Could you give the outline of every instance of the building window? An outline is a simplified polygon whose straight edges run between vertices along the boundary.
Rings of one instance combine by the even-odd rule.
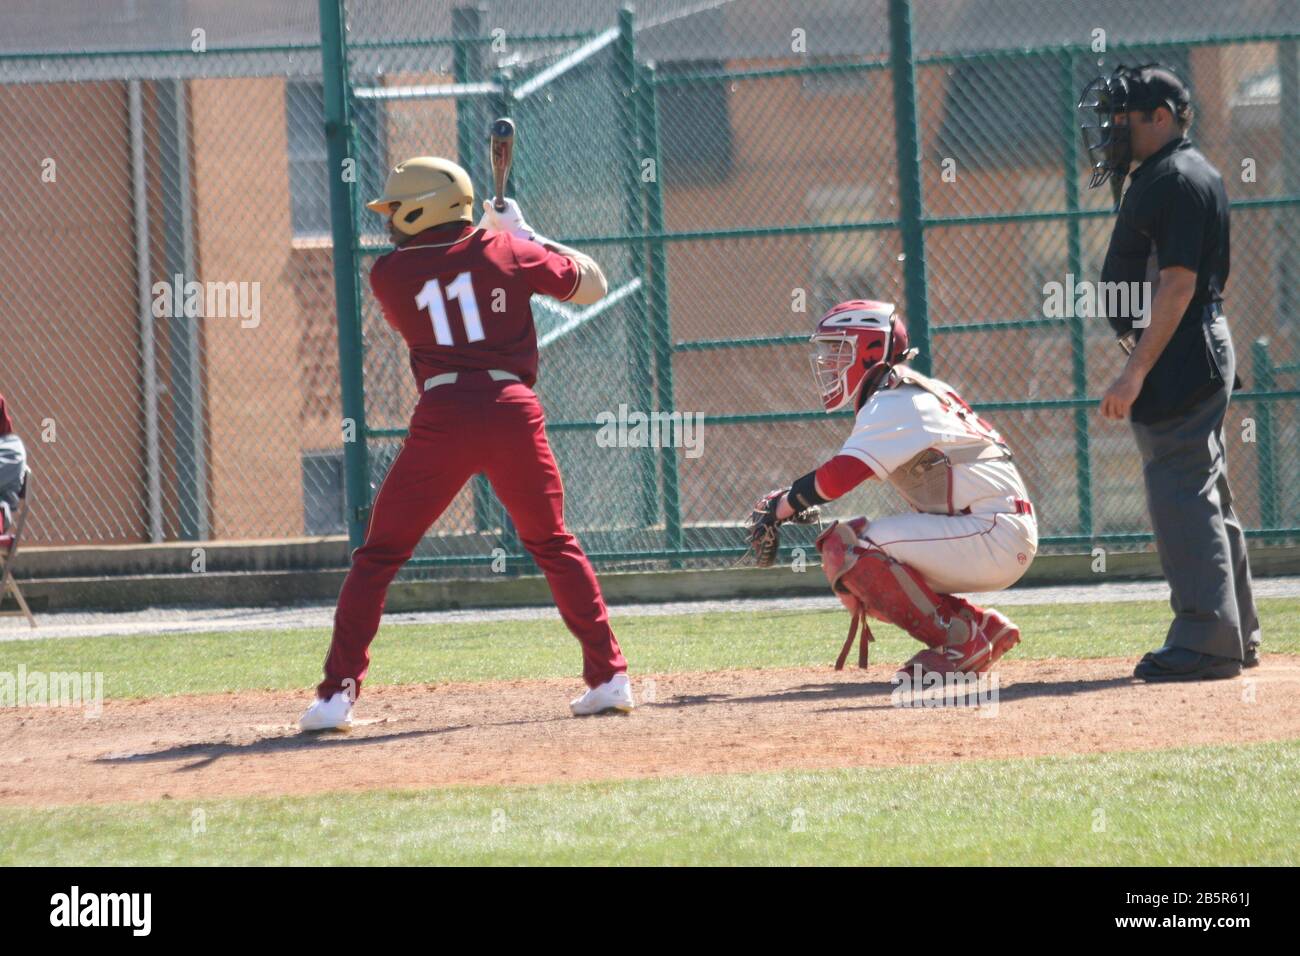
[[[711,185],[731,175],[733,163],[733,137],[727,81],[719,78],[661,85],[657,92],[660,147],[665,182],[675,185]],[[727,66],[723,60],[682,60],[658,65],[660,75],[720,72]]]
[[[346,494],[344,474],[344,457],[342,451],[322,451],[318,452],[304,452],[302,456],[302,476],[304,511],[304,530],[307,535],[327,535],[344,533],[346,529]]]
[[[963,169],[1016,169],[1046,166],[1061,167],[1068,140],[1064,140],[1062,113],[1068,107],[1073,118],[1073,105],[1086,84],[1099,73],[1108,74],[1116,64],[1116,57],[1110,55],[1096,59],[1076,58],[1071,86],[1064,90],[1059,58],[1053,53],[964,61],[944,70],[944,103],[937,144],[940,156],[954,158]],[[1188,51],[1131,47],[1119,59],[1130,64],[1162,61],[1186,81],[1190,76]],[[1071,148],[1081,150],[1073,120],[1068,127]]]
[[[323,84],[317,81],[288,80],[286,84],[286,116],[292,227],[295,238],[317,238],[330,236],[330,210],[327,148],[324,131],[324,107]],[[354,100],[352,106],[357,132],[357,188],[365,199],[379,194],[390,165],[387,156],[386,118],[378,101]]]

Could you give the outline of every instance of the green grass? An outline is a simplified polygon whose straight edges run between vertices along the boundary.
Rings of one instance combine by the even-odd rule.
[[[326,629],[313,629],[0,642],[0,672],[15,672],[19,665],[46,672],[103,672],[105,697],[134,698],[173,694],[311,687],[317,680],[330,637]],[[634,672],[653,673],[814,665],[829,666],[838,651],[849,622],[845,612],[724,613],[615,619],[615,627]],[[390,684],[540,678],[575,678],[581,668],[578,646],[557,618],[543,621],[384,626],[374,644],[371,683]],[[1026,636],[1012,655],[1017,658],[1136,656],[1163,643],[1170,613],[1163,601],[1029,606],[1010,609]],[[1266,651],[1300,654],[1300,599],[1272,599],[1261,602]],[[878,639],[872,650],[873,661],[900,662],[915,652],[916,643],[892,627],[872,625]]]
[[[537,787],[458,788],[268,799],[256,798],[43,809],[0,809],[0,865],[330,864],[1019,864],[1120,865],[1295,864],[1300,861],[1300,804],[1295,800],[1294,781],[1300,777],[1300,741],[1260,745],[871,769],[700,777]]]
[[[585,863],[672,864],[1296,864],[1300,859],[1300,806],[1293,794],[1300,773],[1300,741],[1260,745],[829,771],[694,777],[525,787],[461,788],[44,808],[0,808],[0,864],[346,864]],[[315,682],[329,637],[325,630],[277,631],[0,642],[0,670],[103,671],[108,696],[134,697],[261,688],[303,688]],[[645,673],[830,664],[842,640],[848,616],[837,612],[767,612],[619,618],[615,625],[635,670]],[[557,621],[386,626],[376,642],[372,682],[390,683],[577,677],[578,646]],[[1013,610],[1026,635],[1019,658],[1134,656],[1162,642],[1169,612],[1162,601],[1020,607]],[[1267,650],[1300,654],[1300,599],[1271,599],[1262,604]],[[878,627],[874,659],[898,662],[915,649],[912,641],[892,628]]]

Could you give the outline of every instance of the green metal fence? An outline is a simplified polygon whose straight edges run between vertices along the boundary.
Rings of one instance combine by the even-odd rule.
[[[742,0],[694,9],[658,4],[651,26],[627,10],[583,21],[588,30],[570,38],[523,36],[493,50],[492,12],[464,11],[456,70],[435,93],[455,104],[455,143],[446,143],[486,189],[485,136],[490,117],[510,113],[520,128],[514,193],[537,228],[597,255],[609,272],[617,303],[579,315],[537,304],[543,366],[538,388],[568,487],[567,518],[595,559],[624,566],[726,563],[742,553],[736,528],[749,499],[821,462],[838,447],[849,420],[822,414],[808,378],[804,346],[811,324],[824,308],[844,298],[872,296],[901,302],[929,370],[954,384],[1009,437],[1036,500],[1047,550],[1142,545],[1149,537],[1137,458],[1126,428],[1099,419],[1096,399],[1122,365],[1105,320],[1047,314],[1045,284],[1097,277],[1111,219],[1108,196],[1088,192],[1073,106],[1087,79],[1119,62],[1169,61],[1189,79],[1200,108],[1193,138],[1225,174],[1234,206],[1236,245],[1227,304],[1247,389],[1238,395],[1227,430],[1239,508],[1253,535],[1285,540],[1300,528],[1300,498],[1277,464],[1300,453],[1294,381],[1295,240],[1300,238],[1295,72],[1300,17],[1238,15],[1203,23],[1114,30],[1108,38],[1079,27],[1067,41],[1016,44],[1006,25],[1020,17],[1052,34],[1065,4],[957,3],[977,19],[1002,7],[1004,32],[973,33],[924,2],[796,5]],[[364,403],[370,441],[352,454],[369,457],[370,486],[356,489],[353,535],[359,535],[376,477],[390,458],[414,397],[395,345],[369,302],[362,303],[364,356],[349,390]],[[516,569],[528,563],[486,488],[470,488],[423,544],[416,566],[485,564],[502,555]],[[618,408],[704,416],[703,448],[603,447],[597,435]],[[877,484],[854,492],[832,510],[879,514],[900,504]],[[352,56],[344,78],[354,105],[379,78],[374,63]],[[827,39],[849,22],[858,33],[888,40],[855,52]],[[417,68],[408,90],[392,87],[389,100],[435,95]],[[353,247],[359,275],[377,250],[363,229]],[[350,151],[374,133],[354,122]]]
[[[610,278],[611,296],[589,309],[533,301],[543,353],[539,389],[567,487],[568,523],[605,566],[726,565],[741,555],[736,528],[751,499],[821,462],[840,445],[849,419],[820,412],[807,368],[805,339],[819,313],[842,298],[870,296],[900,302],[932,372],[952,382],[1008,436],[1034,496],[1047,548],[1146,547],[1148,527],[1136,453],[1127,427],[1099,419],[1095,403],[1121,364],[1105,322],[1046,312],[1044,286],[1097,277],[1111,221],[1109,196],[1088,191],[1073,105],[1086,78],[1119,62],[1168,61],[1189,79],[1199,112],[1191,136],[1223,173],[1234,205],[1233,269],[1226,304],[1246,388],[1231,408],[1228,451],[1238,508],[1252,535],[1276,542],[1300,536],[1297,298],[1300,281],[1300,7],[1284,0],[1217,4],[1049,0],[646,0],[626,11],[614,0],[461,3],[450,0],[288,0],[272,6],[235,1],[161,25],[110,17],[95,4],[36,40],[12,27],[0,41],[0,156],[19,178],[0,203],[0,326],[7,350],[0,380],[41,477],[32,540],[52,544],[362,533],[372,494],[398,447],[416,396],[403,349],[369,295],[366,271],[386,246],[381,223],[361,205],[396,160],[428,152],[457,157],[487,193],[487,122],[508,112],[520,128],[512,189],[534,226],[599,258]],[[467,574],[503,558],[510,574],[530,566],[489,487],[473,481],[422,543],[416,565]],[[259,324],[245,328],[236,317],[152,314],[152,288],[179,281],[260,288]],[[653,413],[705,416],[694,449],[608,438],[610,419]],[[902,505],[889,490],[872,482],[831,509],[880,515]],[[42,182],[43,160],[56,160],[57,182]]]
[[[319,39],[258,46],[222,45],[222,30],[184,32],[184,43],[150,35],[148,23],[113,22],[103,33],[132,48],[98,48],[94,9],[61,18],[51,4],[50,18],[8,19],[0,46],[0,163],[7,172],[0,208],[0,384],[36,475],[28,541],[39,546],[301,536],[337,532],[342,512],[329,506],[341,482],[332,467],[340,460],[334,300],[329,283],[328,212],[321,120]],[[46,38],[55,49],[15,51],[11,45],[38,20],[77,32],[88,46],[74,49],[60,32]]]

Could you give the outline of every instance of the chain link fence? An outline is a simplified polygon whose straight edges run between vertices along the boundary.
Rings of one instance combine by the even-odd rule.
[[[1247,389],[1234,407],[1232,458],[1242,517],[1255,532],[1284,538],[1300,525],[1296,491],[1278,479],[1277,458],[1297,452],[1290,279],[1300,191],[1288,165],[1281,88],[1294,65],[1299,15],[1280,4],[1239,4],[1188,15],[1185,6],[990,2],[912,3],[910,71],[892,60],[890,3],[793,3],[737,0],[727,3],[661,5],[620,18],[607,4],[587,4],[590,19],[566,19],[580,4],[555,4],[552,30],[585,26],[593,32],[540,56],[510,45],[513,7],[497,4],[473,15],[485,55],[454,80],[492,86],[486,95],[457,97],[458,152],[486,189],[485,132],[492,114],[512,114],[521,130],[514,190],[536,227],[599,257],[627,298],[585,320],[537,308],[544,353],[540,390],[569,486],[569,521],[596,558],[622,566],[727,564],[739,554],[737,523],[748,502],[834,453],[849,422],[820,412],[807,373],[805,337],[820,312],[847,297],[900,301],[924,342],[932,372],[950,381],[999,425],[1015,450],[1037,503],[1047,550],[1144,545],[1149,535],[1138,460],[1127,427],[1100,420],[1094,405],[1122,363],[1105,320],[1050,314],[1048,288],[1098,276],[1111,222],[1109,196],[1088,192],[1074,104],[1088,79],[1120,62],[1166,61],[1191,83],[1200,113],[1193,136],[1228,179],[1239,236],[1228,305]],[[482,487],[470,489],[422,548],[419,564],[440,566],[487,560],[493,550],[527,561]],[[704,419],[696,447],[656,448],[653,432],[608,445],[598,425],[640,411]],[[899,507],[889,490],[872,482],[832,507],[838,513],[880,513]],[[394,416],[408,414],[410,386],[395,381]],[[916,119],[895,117],[900,82]],[[918,188],[906,195],[909,146]],[[905,255],[909,231],[924,254]],[[383,440],[402,435],[395,417]]]
[[[1283,0],[1071,4],[1065,0],[811,0],[658,0],[624,13],[614,0],[461,3],[345,0],[346,33],[331,34],[312,0],[287,0],[274,14],[235,2],[210,26],[178,13],[148,51],[56,55],[20,49],[15,35],[0,50],[0,154],[27,179],[0,203],[0,313],[8,354],[0,382],[31,449],[40,489],[31,527],[36,544],[357,534],[417,398],[400,339],[385,326],[365,280],[371,262],[387,248],[381,222],[362,206],[395,161],[424,152],[456,157],[488,195],[487,123],[510,114],[519,127],[511,189],[538,230],[595,255],[611,279],[608,300],[586,309],[533,300],[543,358],[538,386],[566,483],[568,524],[606,567],[723,566],[739,557],[737,526],[751,499],[817,465],[838,448],[850,419],[822,414],[807,368],[806,337],[821,311],[847,297],[897,300],[925,345],[932,372],[953,384],[1008,437],[1033,495],[1047,550],[1146,545],[1148,527],[1136,452],[1127,427],[1100,419],[1094,405],[1121,365],[1105,320],[1049,314],[1045,286],[1097,278],[1111,223],[1109,193],[1089,192],[1073,106],[1086,80],[1120,62],[1165,61],[1189,80],[1198,114],[1191,137],[1224,174],[1234,206],[1234,256],[1226,303],[1246,390],[1231,407],[1229,459],[1240,512],[1252,533],[1277,541],[1299,533],[1300,489],[1285,477],[1300,455],[1295,302],[1300,234],[1300,8]],[[489,487],[472,481],[421,545],[416,566],[469,573],[502,555],[513,572],[529,565]],[[884,513],[902,505],[877,482],[834,504],[834,513]],[[325,70],[336,61],[348,119],[327,147]],[[232,312],[194,315],[184,308],[190,283]],[[331,147],[353,162],[333,203]],[[356,442],[341,440],[341,408],[359,409]],[[335,263],[356,281],[336,312]],[[257,323],[238,310],[257,289]],[[155,315],[157,282],[174,306]],[[106,30],[99,44],[140,44]]]
[[[0,158],[12,184],[0,201],[0,317],[6,354],[0,378],[35,473],[30,541],[36,545],[291,537],[319,531],[322,516],[312,510],[338,493],[340,477],[319,464],[339,455],[337,346],[328,231],[319,43],[225,50],[198,24],[183,37],[158,37],[167,47],[69,54],[0,51]],[[329,526],[339,531],[341,507]]]

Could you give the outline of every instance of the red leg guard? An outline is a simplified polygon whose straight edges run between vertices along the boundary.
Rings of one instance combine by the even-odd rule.
[[[960,617],[977,624],[985,611],[963,598],[954,595],[946,594],[940,596],[940,606],[943,613],[950,617]]]
[[[982,608],[962,598],[952,595],[942,595],[944,613],[952,617],[958,617],[971,622],[991,645],[990,665],[1019,643],[1021,634],[1020,629],[1007,617],[995,609]]]
[[[875,547],[861,543],[851,526],[835,523],[818,539],[817,546],[822,555],[824,570],[836,593],[852,612],[863,607],[873,618],[897,625],[931,648],[968,640],[972,629],[969,623],[953,616],[939,595],[929,587],[919,573]]]

